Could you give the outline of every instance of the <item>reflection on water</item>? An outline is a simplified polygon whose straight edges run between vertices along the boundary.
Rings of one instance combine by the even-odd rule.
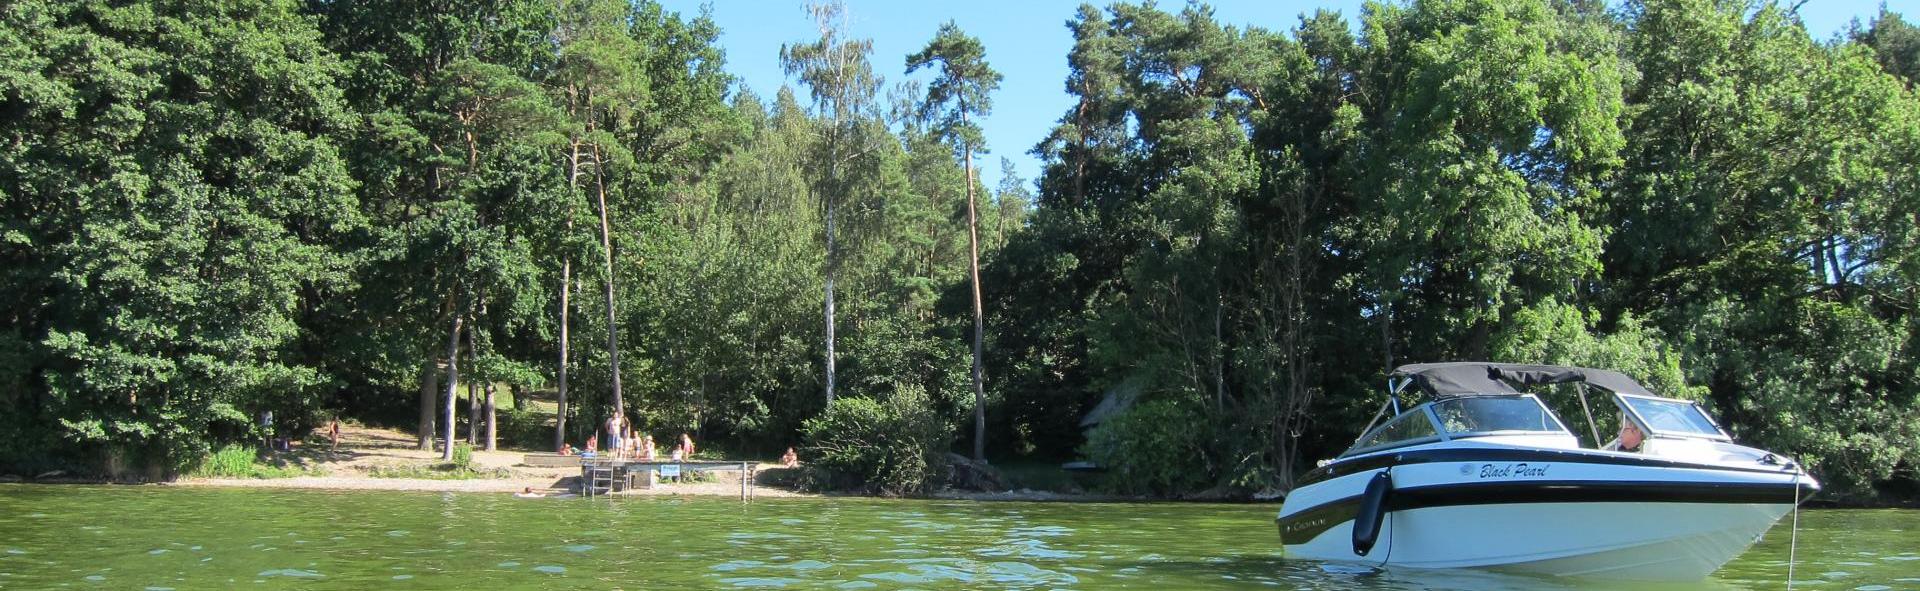
[[[1709,581],[1668,586],[1514,576],[1483,572],[1382,569],[1286,560],[1280,554],[1271,505],[983,503],[852,499],[776,499],[745,504],[727,499],[518,499],[502,494],[281,491],[0,485],[0,589],[94,588],[103,589],[362,589],[784,588],[789,589],[1553,589],[1784,589],[1788,539],[1785,525]],[[1810,589],[1920,589],[1920,511],[1819,511],[1803,514],[1795,576]]]

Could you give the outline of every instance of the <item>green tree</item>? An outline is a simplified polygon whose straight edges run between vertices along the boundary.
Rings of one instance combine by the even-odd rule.
[[[971,375],[973,389],[975,422],[973,456],[975,460],[984,460],[986,429],[985,411],[986,403],[983,368],[984,318],[979,281],[979,228],[972,154],[984,144],[980,130],[971,118],[991,114],[991,93],[997,89],[1002,76],[986,63],[982,44],[949,21],[943,25],[926,47],[906,58],[907,74],[924,67],[938,67],[938,72],[922,103],[923,116],[936,120],[935,133],[955,145],[962,157],[967,208],[967,224],[969,240],[969,266],[974,324],[972,343],[973,357]]]
[[[1606,222],[1620,229],[1605,251],[1608,314],[1641,316],[1676,339],[1686,356],[1689,381],[1707,386],[1708,399],[1736,437],[1801,458],[1842,495],[1862,495],[1906,462],[1917,432],[1912,357],[1912,230],[1916,105],[1910,92],[1859,44],[1825,45],[1815,42],[1791,16],[1774,6],[1754,11],[1719,1],[1662,0],[1629,5],[1629,54],[1641,73],[1627,93],[1636,134]]]
[[[826,120],[821,128],[816,157],[808,169],[814,176],[811,187],[822,206],[826,255],[824,263],[825,373],[825,400],[830,406],[835,394],[836,365],[835,342],[835,283],[840,267],[840,250],[837,246],[836,215],[852,195],[854,160],[870,156],[881,139],[867,119],[872,113],[879,80],[873,73],[867,57],[871,52],[871,39],[847,39],[845,4],[834,2],[810,3],[806,9],[817,25],[821,38],[811,43],[783,45],[780,58],[786,72],[808,86],[818,113]]]
[[[7,382],[25,386],[21,403],[7,406],[0,464],[24,465],[70,462],[161,468],[195,462],[217,443],[254,436],[252,414],[272,409],[282,428],[302,426],[331,380],[301,348],[308,311],[354,287],[354,235],[367,227],[334,137],[350,124],[338,84],[344,70],[293,1],[155,2],[124,6],[51,2],[15,2],[0,12],[1,127],[9,138],[0,161],[0,259],[7,260],[3,293],[17,304],[0,322]]]
[[[1849,38],[1855,43],[1869,47],[1873,50],[1875,60],[1888,72],[1904,80],[1909,88],[1920,82],[1920,29],[1905,21],[1901,14],[1889,11],[1883,3],[1878,14],[1865,29],[1860,28],[1856,20],[1849,32]]]

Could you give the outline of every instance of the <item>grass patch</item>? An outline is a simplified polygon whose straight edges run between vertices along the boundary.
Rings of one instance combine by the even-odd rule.
[[[268,462],[262,462],[256,449],[246,445],[230,444],[205,457],[187,474],[192,477],[209,478],[236,478],[273,479],[306,476],[325,476],[329,472],[321,467],[307,466],[278,459]]]
[[[485,470],[449,463],[440,463],[429,465],[414,464],[393,466],[374,466],[368,470],[368,477],[379,478],[446,480],[499,479],[512,478],[511,472],[505,469],[495,469]]]

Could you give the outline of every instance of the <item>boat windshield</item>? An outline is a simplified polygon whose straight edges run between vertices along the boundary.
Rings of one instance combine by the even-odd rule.
[[[1697,436],[1720,437],[1724,435],[1693,402],[1620,395],[1621,399],[1656,433]]]
[[[1438,439],[1438,434],[1431,421],[1425,413],[1416,410],[1402,414],[1363,437],[1341,456],[1371,449],[1393,447]]]
[[[1451,434],[1509,431],[1565,433],[1565,427],[1535,398],[1528,395],[1511,396],[1470,396],[1440,400],[1432,403],[1431,408],[1443,427]]]

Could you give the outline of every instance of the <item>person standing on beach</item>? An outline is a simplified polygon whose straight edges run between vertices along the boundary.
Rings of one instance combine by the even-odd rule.
[[[693,441],[688,433],[683,432],[681,440],[681,447],[684,451],[684,455],[686,459],[692,459],[695,448]]]
[[[331,425],[329,430],[330,444],[330,452],[337,451],[341,432],[339,420],[337,418],[331,421]]]

